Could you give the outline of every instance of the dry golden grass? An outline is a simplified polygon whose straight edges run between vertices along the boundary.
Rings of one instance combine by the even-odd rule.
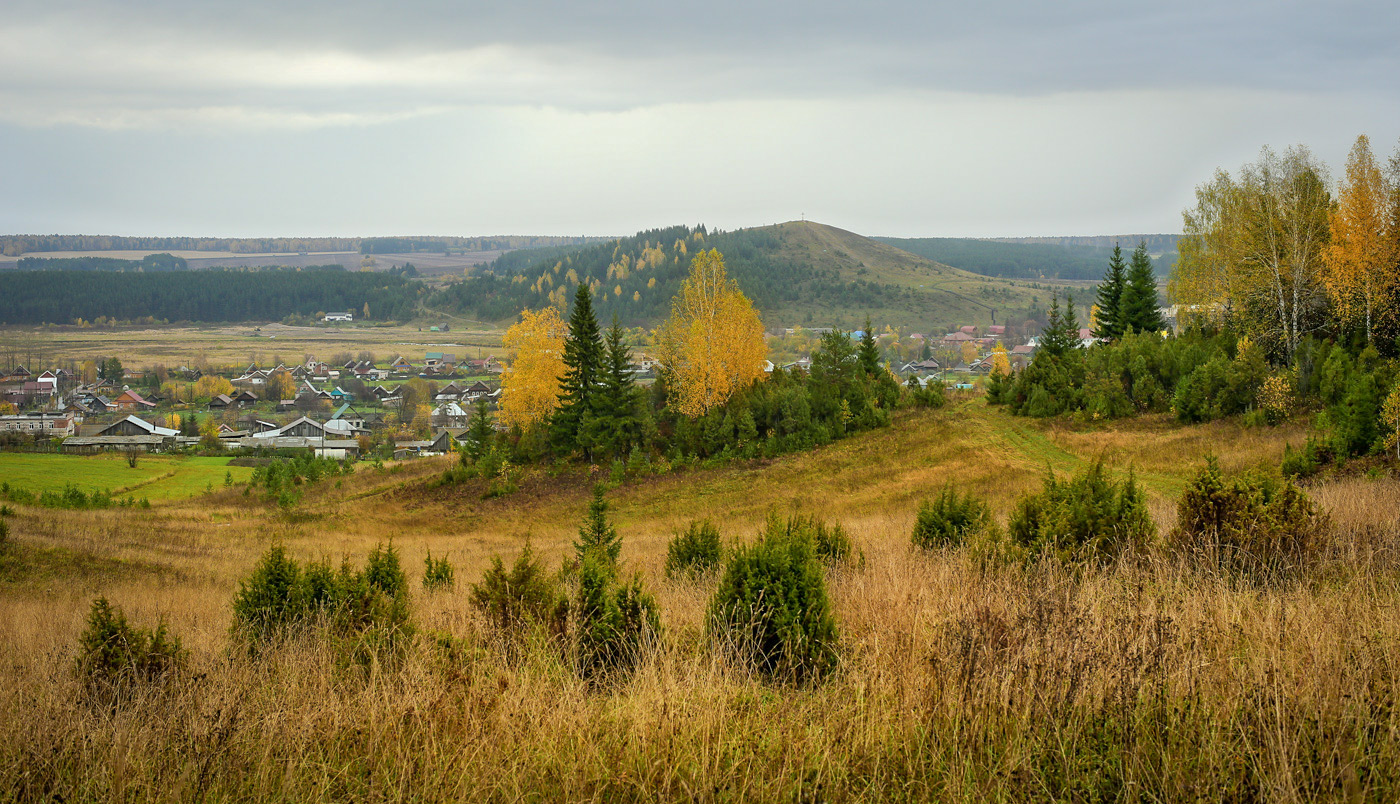
[[[511,497],[482,501],[478,489],[424,489],[445,463],[428,459],[381,472],[366,468],[310,491],[292,519],[237,489],[141,511],[20,511],[10,520],[23,550],[68,550],[107,567],[0,584],[0,797],[32,800],[179,801],[200,800],[703,800],[1070,800],[1394,800],[1400,783],[1395,694],[1400,661],[1395,480],[1344,480],[1311,489],[1338,525],[1335,548],[1317,573],[1279,586],[1253,587],[1154,552],[1104,568],[984,566],[967,550],[922,555],[908,545],[917,500],[948,480],[993,497],[1000,513],[1049,466],[1065,472],[1101,454],[1114,467],[1134,466],[1147,483],[1160,527],[1169,525],[1176,492],[1207,450],[1235,468],[1277,459],[1289,430],[1246,430],[1227,423],[1182,430],[1159,420],[1081,427],[1016,421],[973,403],[901,416],[895,428],[772,462],[648,478],[610,492],[628,566],[641,570],[661,603],[665,641],[630,681],[589,689],[545,650],[508,665],[468,604],[467,588],[495,553],[515,554],[527,536],[550,566],[567,556],[588,492],[588,477],[531,475]],[[715,580],[667,582],[661,567],[670,533],[695,517],[712,516],[728,538],[748,538],[771,509],[799,508],[842,521],[865,556],[864,567],[832,571],[828,581],[843,640],[841,671],[821,686],[798,689],[765,683],[731,664],[705,637],[704,614]],[[235,585],[274,540],[301,558],[362,556],[391,536],[410,569],[419,637],[398,666],[347,667],[333,645],[312,635],[255,660],[232,648],[228,632]],[[111,710],[85,704],[71,663],[90,600],[104,593],[137,623],[167,622],[191,650],[191,672],[164,688],[143,691]],[[457,565],[456,590],[424,595],[415,584],[428,548]]]

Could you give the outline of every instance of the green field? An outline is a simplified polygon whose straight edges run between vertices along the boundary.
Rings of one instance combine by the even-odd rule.
[[[190,497],[203,491],[210,485],[221,487],[228,472],[235,482],[244,482],[251,476],[252,468],[228,466],[230,457],[142,456],[134,469],[120,456],[83,456],[52,454],[0,453],[0,478],[11,486],[34,492],[59,491],[70,483],[85,491],[101,489],[122,496],[144,497],[153,501]]]

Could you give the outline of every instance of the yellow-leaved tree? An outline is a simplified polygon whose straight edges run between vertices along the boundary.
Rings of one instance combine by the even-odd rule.
[[[505,425],[526,428],[546,419],[558,405],[559,381],[564,371],[563,355],[567,328],[556,307],[547,307],[538,311],[524,310],[520,321],[508,329],[503,341],[506,348],[515,350],[515,358],[503,373],[500,418]]]
[[[992,353],[991,373],[1004,376],[1011,374],[1011,369],[1008,352],[1000,341],[998,341]]]
[[[1305,148],[1294,147],[1281,156],[1265,147],[1257,161],[1243,166],[1236,177],[1219,170],[1212,181],[1196,188],[1196,205],[1184,211],[1183,234],[1169,287],[1169,297],[1192,315],[1223,317],[1290,359],[1303,336],[1323,326],[1323,271],[1329,233],[1328,218],[1331,204],[1326,167]]]
[[[229,380],[221,376],[205,374],[194,385],[194,394],[200,398],[211,398],[221,394],[232,395],[233,387]]]
[[[654,332],[661,362],[671,384],[670,391],[676,409],[694,418],[726,402],[732,394],[762,376],[766,350],[760,318],[751,302],[728,277],[722,257],[718,249],[698,252],[691,261],[690,274],[673,300],[671,317]]]
[[[1370,342],[1376,320],[1388,314],[1388,306],[1400,281],[1400,271],[1396,271],[1393,232],[1392,189],[1372,154],[1367,136],[1361,135],[1357,139],[1348,157],[1344,179],[1340,185],[1336,202],[1329,215],[1330,241],[1326,254],[1324,280],[1339,317],[1348,323],[1362,325]]]
[[[266,398],[270,400],[290,400],[296,396],[296,386],[290,372],[280,370],[272,373],[268,380]]]

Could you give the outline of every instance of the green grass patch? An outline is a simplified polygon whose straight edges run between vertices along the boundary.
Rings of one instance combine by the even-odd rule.
[[[230,466],[228,457],[142,456],[135,468],[130,467],[123,456],[84,456],[56,454],[0,453],[0,474],[11,487],[38,493],[45,491],[61,492],[68,484],[86,491],[109,490],[116,496],[144,497],[153,501],[185,498],[201,493],[208,487],[221,488],[228,472],[236,483],[247,482],[253,471],[248,467]]]

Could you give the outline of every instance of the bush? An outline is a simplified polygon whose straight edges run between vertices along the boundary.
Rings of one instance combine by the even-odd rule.
[[[852,542],[839,522],[829,525],[816,516],[795,515],[785,520],[773,512],[768,518],[765,528],[766,533],[775,537],[808,541],[817,559],[828,565],[833,565],[852,562],[856,557]]]
[[[1285,445],[1284,455],[1280,467],[1282,475],[1286,478],[1307,478],[1317,473],[1326,465],[1332,462],[1335,456],[1330,444],[1309,437],[1302,449],[1295,452],[1290,445]]]
[[[171,635],[164,624],[158,625],[153,631],[129,625],[122,611],[102,597],[93,602],[86,627],[80,638],[80,654],[77,660],[77,671],[89,693],[105,699],[113,698],[136,685],[161,682],[169,679],[184,667],[187,656],[178,638]]]
[[[970,536],[980,532],[990,523],[990,513],[986,504],[970,494],[960,496],[950,484],[944,486],[937,497],[923,502],[918,512],[912,536],[914,546],[926,549],[960,546]]]
[[[307,589],[304,585],[299,565],[287,556],[283,545],[274,545],[263,557],[248,578],[240,582],[233,606],[236,624],[249,636],[260,642],[304,618],[308,607]]]
[[[390,596],[398,596],[407,590],[407,577],[401,566],[398,553],[390,542],[387,547],[377,545],[369,554],[364,573],[366,581],[371,588]]]
[[[454,569],[445,556],[434,561],[430,549],[425,559],[425,567],[422,582],[423,588],[430,591],[437,590],[451,590],[455,584],[455,574]]]
[[[628,673],[634,668],[647,643],[655,639],[660,631],[658,609],[653,597],[643,589],[638,575],[626,586],[617,582],[614,568],[600,552],[590,551],[584,557],[579,571],[577,593],[574,607],[578,673],[583,677],[591,679],[617,672]]]
[[[1018,502],[1009,522],[1009,534],[1013,542],[1028,550],[1031,555],[1050,553],[1069,561],[1103,559],[1129,546],[1143,544],[1155,536],[1155,527],[1146,508],[1145,493],[1132,474],[1117,484],[1107,477],[1101,461],[1096,462],[1067,481],[1058,481],[1052,472],[1046,478],[1041,492],[1024,496]]]
[[[735,652],[738,658],[764,675],[786,681],[801,682],[820,679],[836,668],[838,633],[826,592],[823,568],[815,553],[814,541],[784,526],[774,527],[776,519],[770,519],[769,526],[754,544],[738,548],[730,558],[718,588],[709,605],[710,632]]]
[[[348,653],[360,660],[380,653],[380,648],[398,646],[402,638],[412,636],[413,630],[409,622],[409,600],[406,578],[400,566],[396,549],[377,545],[370,554],[364,570],[358,571],[346,560],[337,573],[325,562],[308,564],[304,570],[287,555],[282,545],[272,546],[249,577],[241,582],[234,601],[235,630],[253,646],[289,635],[299,627],[329,626],[337,637],[351,638]]]
[[[481,582],[472,585],[470,596],[472,604],[483,611],[489,623],[498,633],[510,637],[519,637],[532,627],[543,626],[555,635],[562,635],[568,610],[568,603],[559,592],[556,585],[534,558],[528,542],[508,572],[499,556],[493,556],[492,565],[484,574]]]
[[[701,521],[695,521],[684,531],[676,533],[668,544],[665,570],[667,577],[675,577],[682,574],[704,574],[718,565],[722,557],[722,549],[721,538],[718,530],[709,519]]]
[[[1301,490],[1289,480],[1256,472],[1225,480],[1215,459],[1211,457],[1193,479],[1178,503],[1178,524],[1169,536],[1169,543],[1177,550],[1203,557],[1212,564],[1234,571],[1263,578],[1294,571],[1315,559],[1324,544],[1328,528],[1328,520]]]

